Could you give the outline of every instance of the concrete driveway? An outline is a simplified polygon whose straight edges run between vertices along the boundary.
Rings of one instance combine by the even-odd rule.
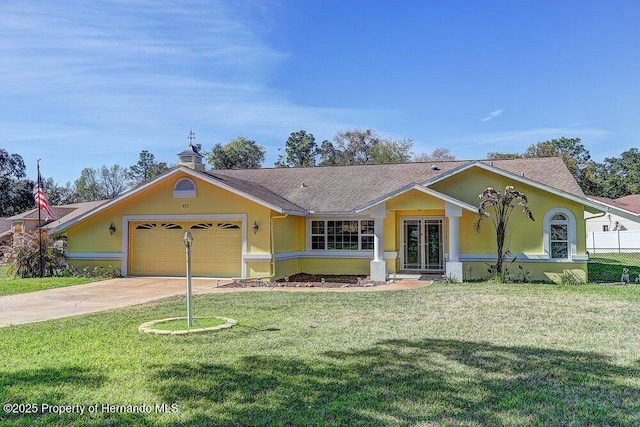
[[[176,295],[186,294],[186,278],[129,277],[113,279],[86,284],[9,296],[0,297],[0,327],[49,320],[126,307]],[[289,288],[281,287],[241,288],[236,287],[224,288],[217,287],[232,281],[228,279],[208,279],[194,278],[192,284],[193,294],[248,292],[316,292],[320,291],[345,292],[363,292],[410,289],[428,286],[433,281],[417,280],[401,280],[393,284],[372,287],[330,288]]]
[[[186,280],[178,278],[141,278],[136,277],[113,279],[86,284],[9,296],[0,297],[0,327],[4,326],[35,322],[96,312],[129,306],[181,294],[186,294]],[[193,294],[210,293],[216,291],[216,285],[228,283],[229,279],[193,279],[192,286]]]

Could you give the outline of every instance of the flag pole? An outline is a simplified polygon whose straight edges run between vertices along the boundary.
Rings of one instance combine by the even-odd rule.
[[[41,212],[41,207],[38,203],[37,210],[38,208],[38,215],[39,251],[39,277],[42,278],[43,276],[43,259],[42,236]],[[40,172],[39,163],[41,159],[37,159],[37,187],[40,182]]]

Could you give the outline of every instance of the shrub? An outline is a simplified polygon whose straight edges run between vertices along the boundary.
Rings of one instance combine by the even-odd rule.
[[[120,269],[110,265],[106,267],[92,267],[94,268],[86,267],[79,269],[68,265],[63,268],[56,271],[55,275],[62,277],[75,277],[98,278],[104,279],[122,277]]]
[[[31,231],[14,234],[11,244],[2,247],[2,252],[8,265],[7,270],[7,274],[24,278],[27,277],[37,277],[40,273],[40,247],[42,247],[43,269],[43,275],[53,276],[55,271],[63,266],[66,258],[62,249],[57,245],[55,240],[46,234],[46,232]]]

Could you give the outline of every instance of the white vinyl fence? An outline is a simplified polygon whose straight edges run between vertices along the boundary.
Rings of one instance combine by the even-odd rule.
[[[625,252],[640,252],[640,230],[626,230],[624,231],[592,232],[587,232],[587,250],[591,253],[607,253],[616,252],[620,253]]]

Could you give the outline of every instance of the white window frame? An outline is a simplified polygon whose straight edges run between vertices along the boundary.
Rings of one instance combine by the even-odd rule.
[[[314,253],[324,252],[329,253],[346,253],[369,252],[373,252],[373,246],[369,249],[362,249],[363,237],[371,237],[372,242],[371,245],[373,245],[374,234],[373,230],[374,226],[372,223],[372,233],[362,233],[362,221],[369,221],[374,222],[374,218],[360,218],[328,217],[330,218],[309,218],[307,224],[307,250],[308,250]],[[328,221],[353,221],[358,223],[358,249],[329,249]],[[313,249],[313,236],[324,236],[324,249]],[[313,234],[313,221],[320,221],[324,222],[324,233],[320,234]]]
[[[577,225],[575,217],[572,212],[565,208],[555,208],[546,212],[543,222],[543,232],[544,234],[543,239],[544,253],[548,259],[559,260],[573,260],[577,253]],[[567,243],[568,245],[567,258],[552,258],[551,253],[551,224],[556,223],[550,219],[557,214],[563,214],[567,219]]]
[[[184,177],[177,180],[174,185],[173,190],[173,198],[196,198],[196,186],[193,180],[189,178]],[[188,182],[192,184],[192,189],[177,189],[181,182]]]

